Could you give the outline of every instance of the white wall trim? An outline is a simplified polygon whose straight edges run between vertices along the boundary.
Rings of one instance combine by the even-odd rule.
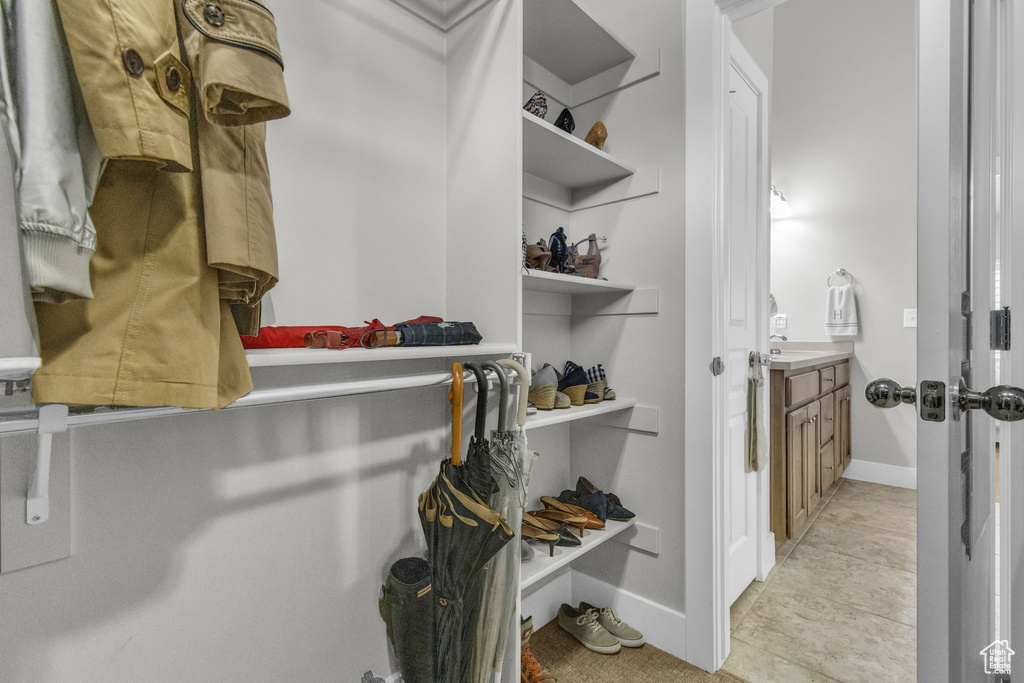
[[[912,467],[906,467],[890,465],[862,460],[853,459],[842,475],[845,478],[855,480],[917,490],[917,469]]]
[[[681,659],[685,659],[686,643],[685,615],[648,599],[599,580],[586,574],[572,570],[572,597],[575,604],[584,601],[598,606],[611,605],[619,614],[622,619],[642,631],[646,642]]]

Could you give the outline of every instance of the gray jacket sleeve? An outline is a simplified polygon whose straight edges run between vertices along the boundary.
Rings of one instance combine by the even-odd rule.
[[[53,0],[4,0],[9,86],[3,93],[13,97],[17,124],[8,126],[8,135],[15,137],[18,158],[15,179],[21,246],[33,300],[56,303],[75,298],[92,298],[88,267],[96,244],[96,233],[87,213],[105,163],[92,131]]]

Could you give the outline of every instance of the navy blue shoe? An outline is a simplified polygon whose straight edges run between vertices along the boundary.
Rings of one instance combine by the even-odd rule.
[[[614,494],[610,493],[606,494],[598,489],[586,478],[580,477],[577,483],[577,494],[586,497],[589,504],[597,504],[603,500],[604,504],[604,515],[601,520],[626,521],[635,517],[633,512],[622,506],[620,499]]]
[[[591,485],[589,481],[581,476],[578,480],[576,489],[574,493],[577,498],[581,501],[578,505],[592,512],[604,523],[607,519],[607,500],[604,492],[597,489]]]
[[[634,513],[621,505],[619,498],[614,493],[608,493],[606,497],[607,499],[607,519],[624,522],[636,517]]]
[[[572,406],[580,406],[584,405],[586,397],[587,389],[589,383],[586,371],[582,368],[577,366],[576,368],[565,374],[563,378],[558,382],[557,390],[567,395],[570,399]]]

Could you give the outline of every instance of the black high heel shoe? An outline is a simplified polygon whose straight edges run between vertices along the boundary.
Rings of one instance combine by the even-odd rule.
[[[528,541],[544,542],[549,548],[549,555],[553,558],[554,549],[560,538],[559,535],[547,532],[536,527],[529,525],[524,522],[521,528],[522,537]]]
[[[534,513],[524,512],[523,523],[526,525],[532,526],[545,532],[558,535],[559,539],[555,545],[566,547],[579,547],[582,541],[576,535],[572,533],[567,525],[554,520],[541,517]]]

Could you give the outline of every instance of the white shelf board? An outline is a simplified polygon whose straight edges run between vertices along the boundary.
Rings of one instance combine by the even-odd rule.
[[[339,350],[335,349],[264,349],[248,350],[246,354],[251,368],[277,367],[326,364],[407,360],[475,356],[508,355],[518,351],[514,344],[479,344],[477,345],[410,347],[391,347],[375,349],[366,349],[360,348]]]
[[[607,521],[605,530],[589,530],[585,531],[581,546],[573,548],[561,547],[556,547],[552,558],[548,554],[548,546],[541,544],[532,544],[535,551],[534,555],[521,565],[520,588],[525,589],[535,584],[634,525],[636,518],[626,522]]]
[[[617,399],[589,405],[571,407],[567,409],[557,409],[549,411],[539,411],[535,414],[527,417],[525,428],[527,430],[613,413],[631,409],[638,404],[637,400],[631,399],[617,398]]]
[[[637,55],[621,41],[601,25],[573,0],[525,0],[523,12],[524,20],[524,52],[526,56],[536,62],[568,84],[574,85],[633,59]]]
[[[636,168],[623,163],[601,150],[524,110],[523,114],[523,172],[571,189],[575,189],[622,179],[636,173]]]
[[[28,379],[40,366],[41,362],[38,357],[21,357],[17,358],[0,358],[0,380],[21,380]]]
[[[455,357],[500,356],[510,355],[518,350],[514,344],[484,344],[453,346],[391,347],[376,349],[310,349],[300,348],[247,350],[246,355],[250,368],[285,367],[290,366],[426,359]],[[28,379],[40,365],[39,358],[17,358],[13,359],[0,359],[0,380]]]
[[[522,286],[523,290],[575,295],[600,294],[610,294],[616,292],[627,293],[636,289],[636,285],[627,283],[619,283],[577,276],[533,270],[525,270],[522,274]]]

